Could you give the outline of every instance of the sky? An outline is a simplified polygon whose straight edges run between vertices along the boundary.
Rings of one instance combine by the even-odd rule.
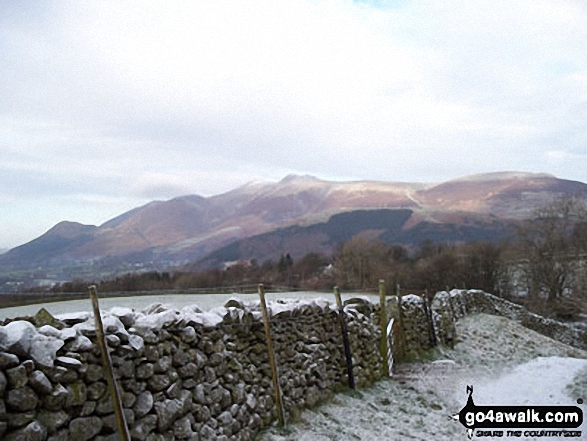
[[[25,2],[6,0],[0,2],[0,248],[14,247],[35,238],[63,219],[96,225],[144,203],[189,194],[214,195],[255,180],[278,180],[289,174],[310,174],[326,180],[364,180],[437,182],[471,174],[507,170],[551,173],[561,178],[587,181],[587,4],[582,0],[373,1],[327,0],[242,0],[186,1],[113,0]]]

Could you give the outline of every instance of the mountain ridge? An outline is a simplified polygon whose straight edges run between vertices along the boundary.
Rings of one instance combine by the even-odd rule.
[[[416,240],[414,231],[428,231],[432,237],[460,238],[464,241],[478,233],[482,237],[507,230],[506,224],[532,216],[533,211],[555,198],[567,195],[576,195],[587,200],[587,184],[577,181],[564,180],[548,174],[517,172],[499,172],[473,175],[436,183],[369,181],[326,181],[310,175],[289,175],[277,182],[251,182],[224,193],[212,196],[186,195],[163,201],[153,201],[119,215],[97,226],[65,221],[59,223],[38,238],[0,255],[0,269],[10,270],[57,265],[83,261],[99,262],[109,260],[131,264],[169,266],[198,260],[233,243],[294,226],[310,228],[314,225],[328,222],[335,215],[366,210],[376,217],[376,210],[408,210],[412,213],[402,223],[408,245]],[[299,249],[311,251],[312,241],[304,236],[305,246]],[[503,223],[499,228],[491,225],[496,219]],[[484,227],[471,229],[475,223]],[[474,219],[467,227],[467,218]]]

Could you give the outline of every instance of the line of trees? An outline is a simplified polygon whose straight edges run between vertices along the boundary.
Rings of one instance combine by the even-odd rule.
[[[376,243],[361,237],[357,237],[339,247],[334,257],[335,282],[344,287],[372,288],[382,277],[391,286],[400,285],[414,291],[427,290],[431,293],[444,288],[470,288],[481,289],[523,304],[537,313],[566,320],[575,320],[582,314],[587,314],[587,206],[584,198],[564,197],[553,201],[536,211],[533,218],[519,223],[517,235],[509,241],[498,244],[488,243],[469,243],[457,245],[435,244],[426,240],[411,256],[404,248]]]
[[[236,263],[224,269],[213,269],[196,272],[162,272],[128,273],[110,280],[98,281],[73,281],[54,286],[51,290],[55,292],[74,292],[85,291],[89,283],[95,283],[101,292],[163,290],[203,288],[257,284],[280,285],[309,290],[330,290],[334,284],[346,290],[368,291],[377,289],[379,279],[385,279],[389,287],[399,284],[406,289],[420,292],[451,288],[473,287],[493,292],[500,269],[500,260],[503,246],[489,243],[471,243],[459,245],[437,244],[426,240],[414,253],[399,245],[388,245],[359,235],[341,245],[330,255],[310,253],[295,261],[287,252],[276,262],[269,260],[260,264],[255,260]]]
[[[418,291],[472,287],[493,292],[496,280],[500,271],[500,258],[503,246],[490,243],[469,243],[458,245],[436,244],[430,241],[424,241],[418,250],[412,255],[404,247],[396,245],[387,245],[358,236],[339,247],[334,256],[334,280],[340,286],[347,289],[368,289],[376,287],[378,280],[385,279],[388,286],[400,286]]]
[[[328,289],[332,287],[332,278],[329,274],[328,268],[331,263],[331,257],[318,253],[310,253],[296,261],[286,252],[277,262],[270,260],[260,263],[256,260],[240,262],[222,269],[216,268],[204,271],[190,272],[179,271],[173,272],[162,272],[128,273],[109,280],[97,281],[76,280],[56,285],[50,289],[54,292],[75,292],[86,291],[88,284],[96,284],[101,292],[131,291],[170,290],[180,290],[217,287],[232,287],[240,285],[254,285],[261,283],[268,285],[280,285],[313,290]]]

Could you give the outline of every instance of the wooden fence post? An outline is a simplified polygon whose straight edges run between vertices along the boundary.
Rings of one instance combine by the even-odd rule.
[[[348,382],[351,389],[355,389],[355,383],[353,371],[352,355],[351,352],[346,317],[343,306],[340,293],[338,286],[334,286],[334,293],[339,313],[338,315],[340,324],[343,342],[345,356],[347,369]]]
[[[279,422],[281,427],[285,427],[285,420],[278,375],[272,342],[270,325],[265,298],[264,284],[258,284],[258,291],[260,298],[261,307],[263,318],[270,364],[271,368],[275,398]]]
[[[113,402],[116,421],[121,441],[130,441],[131,439],[124,413],[121,399],[116,381],[114,375],[111,358],[108,349],[105,338],[103,324],[101,318],[96,286],[93,285],[88,288],[93,307],[95,327],[97,334],[97,340],[100,348],[102,361],[104,368],[109,391]]]
[[[380,352],[382,359],[382,368],[384,377],[389,377],[388,347],[387,332],[388,322],[387,317],[386,294],[385,280],[381,279],[379,282],[380,310],[380,326],[381,330],[380,347]]]
[[[396,325],[397,323],[396,332],[394,332],[395,340],[394,350],[398,356],[398,360],[400,361],[404,360],[405,356],[405,348],[406,346],[403,319],[402,304],[402,297],[398,295],[397,300],[397,311],[398,309],[397,321],[393,324]]]

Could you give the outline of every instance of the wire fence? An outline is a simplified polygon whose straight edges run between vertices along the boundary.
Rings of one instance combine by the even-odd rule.
[[[338,289],[334,287],[334,295],[337,305],[337,309],[322,308],[315,310],[315,314],[307,315],[301,310],[296,314],[295,310],[286,309],[274,315],[270,314],[265,299],[265,291],[263,285],[259,283],[258,292],[260,297],[259,308],[249,309],[243,313],[248,315],[250,320],[239,314],[238,308],[233,309],[234,316],[230,317],[230,313],[212,328],[228,331],[243,331],[250,336],[255,333],[259,342],[265,340],[265,349],[271,369],[270,375],[272,380],[276,410],[279,422],[282,428],[285,424],[284,396],[280,385],[284,377],[280,375],[280,370],[290,363],[289,357],[284,356],[279,359],[276,355],[286,352],[291,346],[291,325],[304,323],[322,327],[328,322],[330,330],[329,337],[339,334],[341,350],[338,355],[345,365],[347,380],[350,388],[355,388],[355,382],[353,372],[352,355],[347,326],[350,314],[346,311],[341,301]],[[383,319],[381,324],[382,328],[387,331],[383,336],[383,343],[380,347],[384,369],[383,376],[389,376],[387,362],[393,363],[391,352],[387,345],[392,342],[391,327],[387,327],[387,322]],[[327,341],[321,340],[319,336],[307,331],[312,328],[305,328],[304,340],[301,344],[312,345],[319,343],[326,345]],[[169,333],[181,333],[190,325],[189,321],[179,326],[165,326],[161,329]],[[121,406],[120,398],[111,390],[111,397],[115,405]],[[336,354],[331,354],[321,362],[333,363]],[[122,434],[126,428],[126,423],[119,421],[119,430]],[[385,296],[385,286],[382,280],[380,291],[382,300]],[[96,305],[93,312],[97,319],[100,315],[100,311]],[[289,330],[279,329],[279,325],[290,325]],[[103,364],[108,364],[112,370],[111,360],[105,359]],[[311,305],[301,305],[302,310],[305,306],[312,309]],[[319,357],[318,353],[314,350],[314,356]],[[264,329],[264,338],[260,335]],[[254,314],[261,312],[261,317]],[[309,345],[304,352],[308,353]],[[286,402],[291,403],[291,399]],[[97,305],[97,296],[95,301]]]
[[[293,411],[295,406],[292,388],[285,394],[280,391],[280,385],[286,385],[296,362],[289,352],[298,350],[291,341],[299,342],[292,335],[298,332],[304,333],[299,343],[308,366],[304,365],[303,373],[294,378],[313,377],[316,369],[328,369],[333,375],[316,374],[329,390],[341,382],[348,381],[349,387],[354,388],[354,370],[361,386],[367,381],[390,375],[393,364],[393,334],[401,331],[392,319],[389,325],[385,316],[387,294],[384,281],[380,281],[379,304],[368,301],[367,308],[372,314],[360,314],[361,304],[343,305],[338,290],[331,291],[333,305],[302,303],[292,309],[278,307],[279,301],[268,306],[279,308],[270,314],[264,301],[249,306],[243,309],[228,306],[222,320],[210,329],[209,339],[213,339],[212,335],[218,332],[240,334],[244,342],[251,343],[250,350],[241,355],[249,358],[248,352],[264,352],[271,361],[272,370],[263,374],[271,377],[275,394],[275,405],[281,407],[276,413],[280,420],[280,424],[284,425],[284,412]],[[205,294],[249,292],[258,292],[263,301],[263,285],[240,285],[236,287],[223,287],[214,292],[208,289],[158,291],[156,295],[173,294]],[[176,323],[170,322],[159,329],[163,337],[179,341],[188,326],[198,327],[198,321],[191,322],[187,316],[185,321]],[[61,301],[62,292],[41,296],[36,293],[18,293],[19,301],[30,300],[37,301],[41,298],[54,298]],[[139,295],[153,295],[150,291],[100,293],[100,297],[119,297]],[[293,291],[290,287],[278,286],[266,286],[266,291],[274,293]],[[128,427],[122,417],[119,423],[120,434]],[[101,313],[96,299],[94,310],[95,317],[100,317]],[[112,361],[105,357],[103,364],[113,370]],[[373,360],[368,353],[379,354],[378,362],[360,360]],[[365,337],[363,328],[368,321],[371,331]],[[110,391],[113,401],[120,406],[120,398]],[[74,293],[79,298],[87,299],[88,293]],[[97,338],[104,334],[104,330],[95,332]],[[104,342],[103,354],[107,354],[107,343]],[[164,312],[163,308],[150,313]],[[200,324],[203,328],[211,328],[207,325]],[[353,367],[353,360],[357,362],[358,366]],[[366,373],[372,370],[378,374]],[[223,341],[233,341],[222,337]],[[314,378],[307,381],[319,381]]]

